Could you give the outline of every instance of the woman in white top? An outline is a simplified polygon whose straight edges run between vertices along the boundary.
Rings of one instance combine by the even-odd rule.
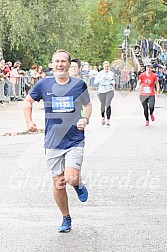
[[[107,121],[107,125],[110,126],[111,108],[111,102],[114,96],[114,91],[115,81],[114,74],[111,70],[110,72],[110,63],[107,61],[106,60],[103,64],[103,70],[100,71],[96,76],[94,83],[97,85],[98,85],[98,94],[101,105],[101,111],[102,121],[102,125],[105,125],[105,115],[106,113]]]

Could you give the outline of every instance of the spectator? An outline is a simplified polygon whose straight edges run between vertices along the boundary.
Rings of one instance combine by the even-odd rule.
[[[141,45],[140,45],[142,53],[142,55],[143,57],[147,57],[148,53],[148,41],[144,36],[141,41]]]
[[[5,62],[3,71],[5,84],[4,85],[4,94],[6,97],[10,95],[10,90],[11,86],[9,81],[10,73],[10,68],[7,62],[6,64]]]
[[[98,69],[98,72],[101,72],[99,71],[103,70],[103,68],[100,64],[97,69]]]
[[[155,72],[158,78],[159,86],[160,84],[160,88],[162,91],[163,85],[163,73],[161,68],[159,67],[158,67]]]
[[[157,58],[157,55],[159,48],[158,40],[156,38],[153,43],[153,57],[156,58]]]
[[[124,90],[126,90],[128,87],[129,78],[129,74],[128,71],[127,66],[124,66],[121,72],[121,81],[123,89]]]
[[[137,80],[137,74],[134,68],[134,66],[129,73],[129,79],[130,85],[131,89],[130,87],[130,92],[133,91],[136,86]]]
[[[39,78],[43,78],[47,75],[43,72],[43,67],[42,66],[38,66],[37,71],[39,75]]]
[[[53,74],[53,69],[51,61],[49,64],[48,62],[48,67],[45,68],[43,72],[44,72],[46,76],[52,76]]]
[[[92,70],[91,68],[89,75],[90,75],[90,83],[93,88],[95,86],[94,82],[96,77],[98,73],[98,71],[97,66],[94,66]]]
[[[167,60],[167,56],[165,52],[165,50],[163,50],[161,54],[161,59],[160,57],[161,64],[165,65]]]
[[[149,38],[148,41],[148,53],[150,58],[154,57],[153,56],[153,42],[151,38]]]
[[[134,51],[134,52],[137,58],[138,56],[138,58],[141,57],[141,53],[140,46],[138,45],[136,45]]]
[[[16,92],[16,83],[17,85],[19,80],[20,74],[18,72],[20,69],[20,62],[15,62],[13,67],[11,71],[10,72],[10,81],[12,92],[12,96],[11,94],[12,99],[15,99],[17,97]]]
[[[115,79],[115,88],[116,90],[120,90],[120,84],[121,72],[119,66],[120,65],[116,65],[116,66],[110,69],[113,71]]]
[[[163,92],[167,92],[167,72],[166,67],[164,67],[163,74]]]
[[[38,71],[37,64],[33,64],[31,67],[31,69],[29,71],[31,79],[31,86],[34,86],[35,84],[38,80],[40,75],[39,75]]]

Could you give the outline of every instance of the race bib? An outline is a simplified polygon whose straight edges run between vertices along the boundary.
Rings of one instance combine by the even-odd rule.
[[[55,112],[62,112],[66,113],[69,112],[73,112],[74,110],[74,105],[73,96],[66,96],[64,97],[52,97],[52,111]]]
[[[105,90],[112,90],[112,84],[107,85],[105,86]]]
[[[147,87],[143,87],[143,93],[147,94],[151,93],[151,90],[149,86]]]

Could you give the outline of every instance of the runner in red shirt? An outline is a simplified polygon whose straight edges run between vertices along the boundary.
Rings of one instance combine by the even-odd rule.
[[[150,116],[152,121],[156,120],[155,119],[154,115],[153,115],[155,103],[155,84],[156,86],[156,90],[158,98],[159,96],[159,88],[160,90],[158,79],[156,74],[152,72],[152,69],[153,67],[151,63],[148,63],[146,66],[146,71],[140,74],[136,89],[139,89],[140,87],[140,100],[144,109],[144,114],[146,121],[146,126],[149,126],[149,109],[150,111]]]

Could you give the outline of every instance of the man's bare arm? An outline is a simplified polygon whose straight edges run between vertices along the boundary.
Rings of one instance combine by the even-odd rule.
[[[89,103],[88,104],[83,106],[83,115],[81,119],[80,118],[77,124],[78,129],[80,130],[84,130],[86,126],[89,122],[89,119],[91,115],[92,111],[92,106],[91,102]]]
[[[35,132],[37,129],[36,124],[33,122],[32,117],[32,109],[34,101],[31,97],[30,95],[27,95],[24,101],[24,114],[28,130],[31,132]]]

